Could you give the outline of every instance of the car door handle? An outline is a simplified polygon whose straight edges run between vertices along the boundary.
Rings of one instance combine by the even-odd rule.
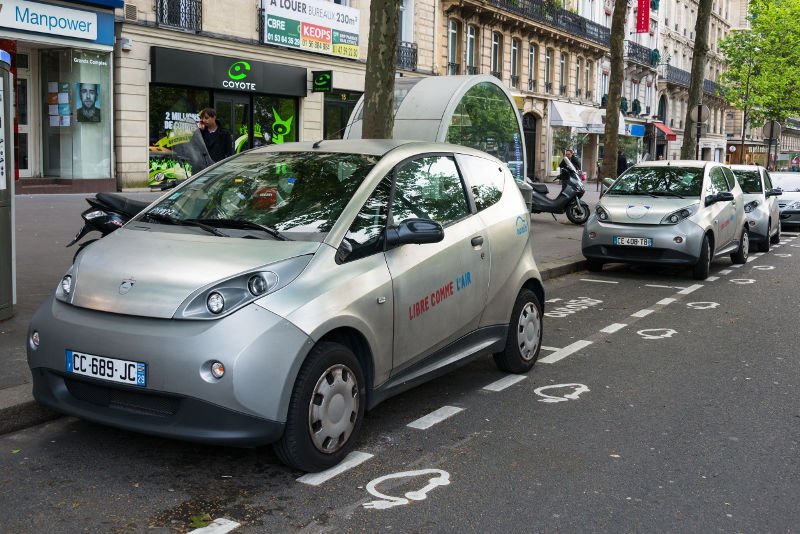
[[[484,241],[483,237],[481,236],[477,236],[472,238],[471,242],[472,246],[477,247],[482,245]]]

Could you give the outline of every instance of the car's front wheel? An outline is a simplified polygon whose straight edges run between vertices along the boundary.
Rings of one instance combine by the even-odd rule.
[[[577,199],[573,203],[568,206],[566,212],[567,217],[573,224],[582,225],[587,221],[590,215],[590,210],[588,204]]]
[[[750,241],[749,240],[749,233],[746,227],[742,231],[739,247],[735,252],[731,253],[731,259],[734,264],[746,264],[749,254]]]
[[[284,435],[273,447],[277,455],[285,464],[305,471],[316,472],[329,468],[339,463],[352,448],[354,439],[363,419],[365,399],[365,382],[360,363],[352,351],[343,345],[333,342],[321,342],[312,350],[297,377],[290,401]]]
[[[779,221],[778,224],[777,229],[774,235],[769,238],[772,245],[773,244],[779,244],[781,240],[781,225]]]
[[[524,373],[530,370],[538,358],[541,346],[543,321],[540,300],[533,291],[523,288],[519,293],[513,308],[505,349],[501,352],[494,354],[495,363],[500,370],[511,373]]]
[[[704,235],[701,247],[700,256],[692,271],[693,278],[699,280],[705,280],[709,275],[710,268],[712,257],[710,242],[708,235]]]
[[[770,248],[771,240],[770,234],[772,232],[771,221],[768,226],[767,237],[763,241],[759,242],[758,251],[764,253],[769,252]]]

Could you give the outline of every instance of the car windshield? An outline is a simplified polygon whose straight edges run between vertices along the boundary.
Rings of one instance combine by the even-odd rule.
[[[769,173],[774,187],[779,187],[784,191],[788,191],[792,192],[796,191],[800,191],[800,173]]]
[[[666,166],[657,166],[651,167],[643,166],[641,167],[633,167],[623,174],[609,190],[605,195],[640,195],[694,197],[700,197],[704,173],[703,168]]]
[[[762,186],[759,172],[756,170],[735,170],[734,173],[744,193],[762,193]]]
[[[247,153],[231,159],[199,176],[149,210],[150,216],[144,213],[139,217],[148,222],[180,224],[184,221],[199,221],[209,227],[245,229],[250,236],[255,231],[266,238],[270,236],[281,239],[322,241],[331,229],[358,188],[380,157],[372,155],[312,152],[279,152],[275,153]]]

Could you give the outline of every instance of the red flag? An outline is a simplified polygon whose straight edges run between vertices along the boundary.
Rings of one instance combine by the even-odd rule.
[[[649,32],[650,16],[650,0],[638,0],[637,20],[636,29],[636,33],[645,33]]]

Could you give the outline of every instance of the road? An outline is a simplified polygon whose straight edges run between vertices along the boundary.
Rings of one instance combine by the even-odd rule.
[[[697,283],[683,271],[610,266],[600,273],[578,273],[548,281],[544,349],[534,370],[522,379],[496,371],[490,356],[387,401],[368,414],[352,466],[329,478],[303,475],[281,466],[269,449],[230,449],[152,438],[66,418],[0,438],[0,499],[4,504],[0,532],[187,532],[211,519],[223,518],[240,524],[233,532],[642,532],[795,532],[800,524],[800,405],[797,401],[800,369],[795,345],[800,273],[800,239],[786,233],[781,244],[765,255],[754,254],[745,266],[732,266],[728,258],[715,260],[709,280]],[[443,411],[447,413],[427,428],[418,419]]]

